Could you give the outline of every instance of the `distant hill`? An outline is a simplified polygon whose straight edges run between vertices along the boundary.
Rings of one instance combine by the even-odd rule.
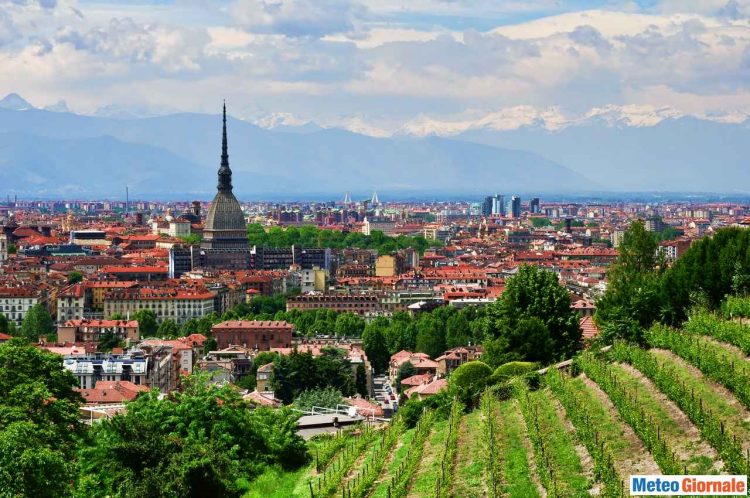
[[[340,197],[346,191],[393,193],[456,193],[476,195],[492,192],[570,192],[600,188],[582,175],[534,153],[442,138],[374,138],[338,129],[319,129],[309,126],[301,133],[291,133],[289,129],[267,130],[240,120],[229,119],[230,163],[235,173],[235,190],[240,196],[262,198],[314,193]],[[220,117],[196,114],[177,114],[152,118],[124,119],[93,117],[34,109],[18,110],[0,109],[0,130],[3,146],[0,156],[0,179],[7,190],[29,195],[62,196],[74,191],[89,196],[121,194],[127,182],[135,194],[201,194],[204,199],[213,194],[220,153]]]

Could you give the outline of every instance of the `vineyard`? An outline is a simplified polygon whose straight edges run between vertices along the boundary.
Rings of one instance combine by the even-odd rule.
[[[362,428],[310,442],[312,461],[306,468],[293,472],[277,471],[257,479],[247,497],[452,497],[531,497],[628,496],[628,477],[632,474],[749,474],[750,470],[750,326],[714,315],[694,315],[680,331],[659,326],[645,332],[646,348],[620,343],[603,353],[584,352],[566,369],[553,369],[527,383],[516,378],[501,389],[486,389],[476,407],[468,409],[457,398],[446,411],[424,410],[412,428],[399,416],[385,429]]]

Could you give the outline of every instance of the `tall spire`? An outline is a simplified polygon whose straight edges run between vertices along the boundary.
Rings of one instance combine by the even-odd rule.
[[[221,164],[218,173],[218,191],[232,191],[232,184],[231,180],[232,174],[231,170],[229,166],[226,118],[226,105],[224,101],[223,110],[223,124],[222,145]]]

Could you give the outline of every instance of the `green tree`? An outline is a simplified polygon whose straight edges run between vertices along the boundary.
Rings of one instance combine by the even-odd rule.
[[[580,348],[581,331],[577,314],[571,308],[570,294],[559,282],[555,273],[535,266],[522,265],[516,275],[510,278],[500,299],[490,307],[488,313],[492,320],[490,332],[496,339],[508,330],[517,327],[520,320],[527,319],[538,319],[546,328],[553,342],[553,350],[559,358],[570,357]],[[532,359],[530,358],[513,358],[517,359]]]
[[[0,346],[0,496],[21,496],[60,497],[71,496],[75,467],[74,449],[76,439],[83,434],[83,427],[79,421],[79,408],[83,401],[74,388],[78,385],[75,377],[63,367],[62,357],[29,345],[24,339],[15,338]]]
[[[493,368],[497,367],[505,363],[515,361],[528,361],[548,364],[554,359],[555,351],[554,341],[546,325],[536,317],[531,318],[523,318],[512,323],[508,321],[500,322],[498,336],[494,339],[489,340],[484,343],[485,349],[482,359]]]
[[[460,346],[465,346],[469,343],[471,335],[471,330],[469,321],[467,317],[464,313],[458,313],[449,317],[446,324],[446,345],[448,349]]]
[[[188,245],[196,245],[200,244],[203,238],[201,235],[192,233],[188,235],[180,237],[183,243],[187,244]]]
[[[101,335],[97,348],[98,351],[106,352],[111,351],[114,347],[123,347],[123,342],[117,337],[115,333],[108,331]]]
[[[332,387],[304,390],[295,398],[294,403],[295,408],[304,411],[311,411],[313,407],[331,408],[335,408],[343,402],[342,394],[339,390]]]
[[[369,324],[365,329],[362,335],[363,345],[366,354],[376,373],[382,373],[387,370],[390,359],[390,355],[388,351],[388,346],[381,326]]]
[[[446,349],[445,331],[442,322],[437,316],[430,314],[422,314],[417,323],[416,351],[425,353],[432,358],[440,356]]]
[[[366,370],[364,364],[361,363],[356,366],[355,381],[355,391],[363,397],[369,396],[369,391],[368,387]]]
[[[23,320],[21,327],[21,334],[29,340],[33,342],[38,340],[40,336],[45,336],[56,333],[52,318],[44,305],[38,303],[31,307],[27,312]]]
[[[2,313],[0,313],[0,332],[3,333],[9,334],[9,321],[6,316]]]
[[[552,222],[547,218],[533,217],[535,218],[531,218],[532,226],[535,228],[550,227],[552,226]]]
[[[364,319],[357,314],[353,313],[341,313],[336,318],[334,329],[336,336],[341,337],[360,337],[365,328],[366,323],[365,323]]]
[[[608,285],[606,293],[597,304],[596,322],[601,326],[605,339],[621,338],[641,342],[643,330],[662,317],[673,314],[663,304],[661,281],[661,273],[665,266],[663,260],[657,255],[658,243],[654,235],[646,230],[643,222],[635,221],[624,234],[623,242],[618,249],[619,253],[617,260],[608,273]]]
[[[91,442],[82,451],[81,477],[78,491],[80,496],[185,497],[238,497],[244,492],[239,483],[248,481],[272,464],[295,469],[308,459],[305,442],[296,433],[297,415],[286,409],[274,410],[263,408],[250,409],[237,390],[230,386],[216,387],[203,376],[191,376],[184,380],[183,389],[163,399],[154,391],[143,394],[130,403],[126,412],[98,424],[92,429]]]
[[[471,361],[461,365],[452,372],[449,379],[449,389],[465,401],[469,405],[482,391],[493,372],[491,368],[486,364],[480,361]]]
[[[495,369],[489,382],[493,384],[505,382],[510,379],[517,376],[521,376],[534,371],[539,367],[536,363],[528,362],[521,362],[515,361],[500,365]]]
[[[68,275],[68,284],[71,285],[82,282],[83,278],[83,274],[81,272],[77,271],[71,271]]]
[[[153,311],[143,309],[133,314],[133,319],[139,323],[139,333],[141,337],[151,337],[157,334],[158,325],[156,320],[156,316]]]
[[[158,337],[170,339],[178,337],[179,333],[179,329],[175,321],[171,319],[166,319],[158,326],[156,334]]]

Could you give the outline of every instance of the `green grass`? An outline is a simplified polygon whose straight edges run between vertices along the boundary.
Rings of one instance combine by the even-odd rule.
[[[443,420],[434,424],[432,432],[427,439],[421,460],[413,477],[407,497],[432,497],[435,493],[436,481],[441,472],[441,458],[448,432],[448,420]]]
[[[387,498],[387,490],[391,482],[392,477],[396,476],[396,471],[404,460],[410,448],[415,435],[415,429],[410,429],[403,434],[401,441],[401,446],[396,449],[391,460],[386,466],[382,474],[379,478],[380,482],[376,484],[371,495],[372,498]]]
[[[539,496],[538,488],[531,478],[531,469],[529,464],[526,445],[524,440],[526,433],[522,416],[519,408],[514,400],[500,402],[496,411],[499,418],[497,440],[498,452],[503,460],[500,472],[501,476],[501,487],[503,495],[513,498],[530,498]]]
[[[570,386],[575,392],[579,400],[583,401],[585,407],[589,416],[589,423],[593,426],[597,428],[600,438],[604,438],[607,446],[614,455],[630,455],[634,451],[640,451],[641,447],[636,447],[623,437],[624,432],[623,427],[624,423],[618,419],[615,415],[597,396],[584,382],[580,376],[570,380]]]
[[[750,441],[750,421],[746,411],[738,402],[734,403],[729,402],[727,398],[717,391],[711,383],[702,376],[695,376],[682,360],[678,360],[667,352],[651,350],[648,354],[652,355],[662,367],[671,369],[679,381],[683,383],[687,389],[695,393],[696,397],[702,400],[706,408],[710,409],[712,416],[723,421],[729,432],[735,434],[740,441]]]
[[[559,412],[549,389],[544,389],[528,393],[528,404],[526,404],[525,390],[519,394],[519,398],[530,434],[537,432],[533,428],[538,426],[538,437],[533,439],[538,468],[547,468],[546,488],[551,496],[579,497],[587,496],[593,482],[585,475],[581,460],[575,448],[576,442],[573,434],[569,433],[563,420],[564,415]],[[544,448],[542,454],[542,443]]]
[[[304,476],[311,469],[308,467],[304,467],[296,471],[290,472],[286,472],[276,466],[268,469],[249,484],[249,490],[244,496],[244,498],[286,498],[295,497],[300,498],[309,497],[309,490],[300,486]]]
[[[486,496],[486,489],[484,489],[484,460],[482,438],[483,422],[481,418],[482,414],[480,410],[476,410],[462,418],[459,428],[458,441],[458,447],[454,471],[454,482],[451,496],[458,498],[474,498]]]
[[[702,475],[715,473],[714,466],[715,461],[710,457],[702,453],[699,447],[699,442],[692,438],[687,433],[673,417],[656,394],[653,385],[648,385],[619,365],[609,365],[610,371],[617,380],[619,384],[625,387],[628,391],[637,393],[638,406],[642,409],[646,417],[659,423],[661,434],[666,440],[669,447],[684,455],[689,455],[687,459],[683,459],[682,464],[687,466],[688,473]]]

